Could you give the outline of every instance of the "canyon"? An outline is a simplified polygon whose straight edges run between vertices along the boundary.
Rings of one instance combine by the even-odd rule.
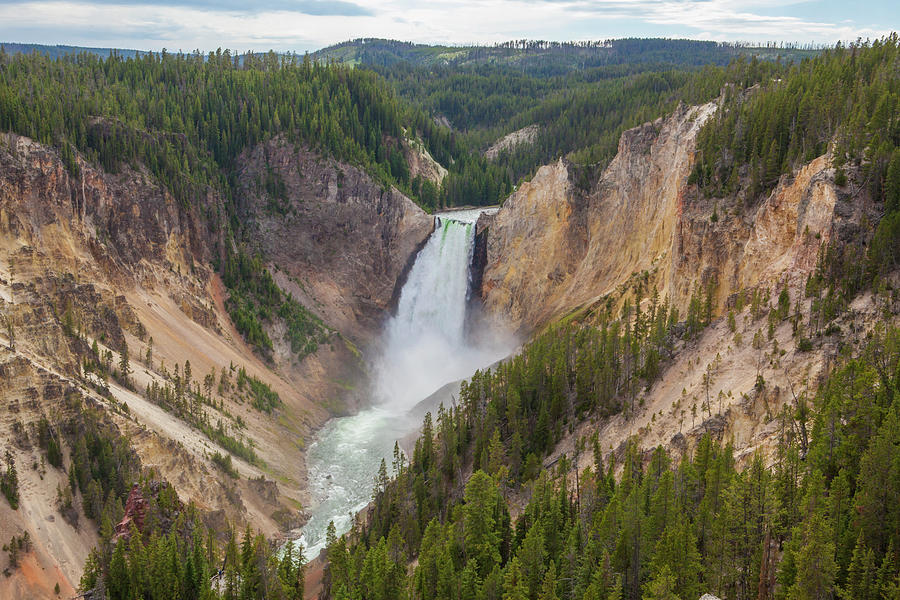
[[[56,150],[19,135],[0,133],[0,304],[15,336],[0,331],[0,388],[5,400],[0,421],[3,438],[17,449],[23,507],[0,522],[0,539],[27,530],[34,546],[20,569],[0,581],[0,597],[51,597],[54,582],[68,595],[74,595],[88,552],[99,540],[89,523],[76,528],[56,514],[57,488],[66,484],[63,472],[43,465],[33,437],[41,417],[59,423],[74,411],[73,396],[100,410],[105,421],[130,441],[143,468],[172,483],[183,501],[194,501],[213,524],[247,523],[273,537],[290,538],[308,520],[311,501],[305,457],[317,431],[333,417],[356,414],[373,404],[373,362],[392,342],[382,334],[404,300],[401,293],[433,233],[451,226],[426,213],[396,188],[380,184],[363,170],[277,136],[245,151],[237,160],[237,209],[248,247],[262,257],[279,288],[318,317],[330,333],[315,352],[298,359],[280,323],[268,327],[275,348],[270,360],[260,357],[244,340],[228,315],[228,293],[215,267],[235,245],[222,235],[226,200],[211,192],[186,207],[137,165],[109,174],[78,156],[80,178],[73,178]],[[642,396],[641,409],[628,420],[621,416],[580,423],[578,433],[600,431],[607,450],[619,452],[634,434],[646,450],[660,444],[683,452],[707,431],[733,443],[739,458],[761,449],[771,454],[777,412],[800,390],[813,390],[838,350],[838,340],[830,337],[806,352],[794,348],[789,322],[780,323],[773,334],[786,353],[766,362],[749,341],[765,324],[738,309],[738,295],[757,291],[775,296],[784,288],[805,319],[812,308],[802,291],[826,243],[849,243],[865,235],[861,223],[877,219],[877,209],[864,191],[837,185],[830,155],[821,156],[782,177],[773,191],[760,200],[741,197],[701,198],[689,181],[699,129],[719,108],[715,102],[699,106],[680,105],[671,115],[624,132],[610,166],[585,186],[573,165],[562,159],[542,167],[507,199],[496,214],[483,214],[471,228],[471,293],[488,319],[524,340],[557,322],[605,305],[617,311],[628,301],[647,304],[651,289],[685,315],[697,290],[710,290],[715,321],[697,340],[680,343],[658,381]],[[148,400],[142,391],[188,361],[197,381],[209,372],[224,389],[217,405],[199,409],[240,440],[248,440],[260,460],[234,459],[235,479],[212,462],[220,447],[197,427]],[[131,356],[131,385],[84,376],[78,358],[90,339],[102,350]],[[283,404],[273,415],[253,409],[249,393],[229,383],[239,370],[271,387]],[[883,305],[864,295],[841,324],[847,343],[858,343]],[[685,428],[684,400],[700,398],[712,364],[719,412]],[[447,171],[406,144],[409,167],[439,180]],[[574,449],[574,432],[544,462],[548,465]],[[775,385],[756,391],[758,374]],[[728,311],[737,312],[737,326],[727,325]],[[447,380],[465,377],[472,364]]]
[[[56,514],[58,484],[65,485],[62,471],[41,466],[40,451],[33,443],[40,418],[60,423],[71,409],[65,400],[75,395],[102,409],[105,419],[133,444],[142,467],[173,483],[184,501],[194,501],[215,522],[249,523],[271,536],[304,522],[308,500],[304,456],[311,435],[333,414],[345,414],[359,404],[366,375],[358,344],[369,343],[395,300],[397,283],[432,230],[432,219],[396,190],[383,188],[357,168],[273,142],[247,155],[242,170],[247,195],[242,214],[253,222],[281,287],[320,316],[334,334],[312,355],[297,361],[277,324],[270,333],[276,344],[272,361],[261,359],[235,330],[225,306],[227,291],[211,264],[223,256],[230,241],[221,238],[224,200],[212,193],[189,207],[180,204],[144,171],[128,168],[117,174],[106,173],[80,158],[80,179],[72,178],[55,150],[13,134],[1,134],[0,151],[0,302],[15,339],[4,329],[0,359],[4,439],[20,439],[17,451],[23,506],[0,523],[0,538],[27,530],[34,548],[19,571],[0,581],[0,597],[50,597],[55,582],[67,594],[76,589],[87,554],[99,542],[90,524],[74,527]],[[260,460],[255,464],[235,458],[236,480],[210,461],[220,448],[194,426],[149,401],[142,392],[153,383],[162,384],[188,360],[198,381],[208,373],[227,388],[219,408],[206,407],[205,413],[240,439],[248,439]],[[78,356],[87,340],[97,340],[101,353],[131,354],[131,386],[82,378]],[[274,220],[254,195],[261,160],[286,179],[292,208],[288,219]],[[267,384],[284,404],[276,419],[251,408],[247,392],[234,389],[238,370]]]

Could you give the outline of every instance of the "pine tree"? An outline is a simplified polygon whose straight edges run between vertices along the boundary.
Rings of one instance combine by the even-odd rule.
[[[518,560],[514,557],[505,570],[503,585],[503,593],[502,600],[529,600],[527,584],[525,580],[525,574]]]
[[[651,572],[660,573],[667,568],[669,574],[673,574],[674,583],[673,592],[681,598],[699,598],[700,590],[700,574],[702,570],[701,559],[690,524],[685,518],[683,513],[679,513],[666,528],[656,547],[650,566]]]
[[[105,578],[106,584],[106,589],[109,600],[128,600],[130,596],[129,583],[129,574],[125,554],[125,542],[116,545],[109,563],[109,571]]]
[[[892,581],[895,577],[895,574],[900,575],[897,571],[897,567],[895,563],[895,554],[893,542],[885,554],[878,572],[877,583],[877,589],[881,598],[892,599],[891,593],[900,592],[900,589],[894,590],[892,587]]]
[[[506,469],[505,465],[506,459],[505,450],[501,441],[499,428],[494,428],[488,448],[488,459],[486,467],[488,474],[496,478],[501,482],[506,479]]]
[[[668,566],[663,566],[660,570],[652,574],[650,579],[642,596],[642,600],[681,600],[675,591],[676,586],[675,579]]]
[[[546,566],[547,555],[542,524],[538,522],[529,528],[516,555],[522,568],[528,591],[529,597],[534,597],[539,591]]]
[[[183,384],[185,389],[189,391],[191,386],[192,378],[192,371],[190,361],[186,360],[184,365],[183,376]]]
[[[551,560],[550,565],[547,569],[543,579],[538,597],[538,600],[560,600],[556,589],[557,585],[556,568],[555,563]]]
[[[278,575],[282,588],[283,597],[287,600],[302,600],[304,595],[304,564],[305,560],[302,547],[297,543],[298,550],[296,555],[294,554],[295,542],[291,541],[286,544],[278,569]]]
[[[838,594],[842,600],[877,600],[879,596],[879,590],[877,584],[877,571],[874,554],[871,549],[867,548],[861,534],[857,542],[847,574],[846,584],[839,590]]]
[[[123,380],[127,380],[129,375],[132,371],[130,366],[129,355],[127,344],[123,341],[123,347],[120,355],[120,359],[118,367],[120,373]]]
[[[894,148],[886,174],[884,191],[885,201],[885,210],[889,213],[895,211],[900,210],[900,148]]]
[[[807,508],[807,515],[800,531],[795,530],[795,534],[802,542],[796,553],[796,577],[789,593],[790,598],[798,600],[826,600],[832,597],[837,568],[834,558],[835,552],[833,526],[826,513],[824,502],[824,483],[820,474],[814,473],[810,478],[806,497],[804,503]]]
[[[495,481],[488,475],[482,471],[477,471],[471,477],[465,488],[465,514],[464,523],[466,556],[476,559],[479,575],[483,577],[487,575],[500,560],[500,537],[497,531],[494,516],[494,509],[500,500]]]
[[[10,450],[6,448],[5,455],[6,470],[0,476],[0,490],[6,498],[10,506],[13,510],[17,510],[19,505],[20,496],[18,486],[18,477],[14,458]]]
[[[6,335],[8,340],[8,346],[10,351],[15,352],[15,330],[13,324],[11,315],[4,315],[4,322],[6,331]]]

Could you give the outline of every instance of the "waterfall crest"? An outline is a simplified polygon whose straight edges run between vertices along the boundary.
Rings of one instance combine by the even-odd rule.
[[[465,336],[472,257],[474,249],[475,224],[481,209],[435,216],[435,230],[417,256],[401,291],[397,312],[385,325],[382,350],[373,364],[373,406],[353,416],[333,419],[325,425],[309,448],[307,456],[309,487],[313,502],[310,518],[299,537],[309,559],[324,547],[328,523],[333,522],[338,536],[350,529],[354,514],[365,507],[371,498],[374,477],[383,458],[390,465],[394,443],[421,425],[421,419],[411,418],[408,413],[412,407],[446,384],[463,378],[505,356],[512,349],[509,343],[486,347],[470,343]]]
[[[377,362],[375,388],[376,402],[390,408],[405,410],[446,383],[467,376],[473,370],[469,367],[476,362],[465,339],[465,324],[470,278],[469,268],[474,247],[475,223],[437,216],[433,233],[417,257],[401,292],[396,315],[389,320],[386,327],[384,352]]]

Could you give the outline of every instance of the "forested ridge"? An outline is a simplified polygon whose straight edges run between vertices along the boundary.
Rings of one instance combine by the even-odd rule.
[[[697,184],[704,194],[713,197],[734,196],[742,198],[744,207],[751,210],[762,195],[772,190],[781,177],[818,156],[829,154],[836,171],[835,182],[857,193],[864,188],[883,208],[883,216],[879,222],[866,260],[850,260],[843,275],[852,296],[866,281],[900,267],[900,78],[897,74],[900,63],[900,37],[893,35],[870,43],[826,50],[820,57],[793,65],[777,77],[762,78],[758,88],[726,88],[721,109],[702,129],[698,141],[698,158],[689,180]],[[848,181],[848,170],[856,174],[853,181]],[[855,259],[863,259],[861,250]]]
[[[500,64],[414,66],[408,62],[370,67],[393,85],[399,95],[430,113],[446,117],[458,133],[459,144],[469,149],[468,156],[479,153],[505,134],[530,125],[538,125],[535,141],[502,152],[486,167],[504,174],[513,184],[530,175],[539,167],[564,156],[577,164],[589,166],[594,175],[598,175],[615,154],[619,137],[624,130],[655,119],[673,110],[679,102],[697,104],[715,100],[724,85],[731,84],[743,88],[783,74],[787,63],[740,56],[726,65],[708,64],[702,68],[664,62],[628,61],[568,72],[551,77],[541,77]],[[464,197],[451,188],[444,196],[449,203],[465,203]],[[465,169],[450,169],[452,175]],[[466,180],[478,179],[471,174]]]
[[[270,54],[239,57],[220,51],[207,56],[155,54],[126,59],[114,54],[105,60],[84,52],[54,60],[40,54],[0,55],[0,127],[61,148],[65,154],[76,148],[114,173],[124,164],[144,165],[186,203],[206,185],[228,194],[228,171],[239,152],[283,131],[292,141],[303,142],[324,153],[366,168],[387,184],[407,184],[409,172],[396,143],[407,123],[402,106],[372,73]],[[446,160],[447,140],[435,145],[435,154]],[[430,143],[431,128],[423,132]]]
[[[126,57],[112,51],[106,59],[88,52],[51,57],[41,53],[0,55],[0,127],[58,147],[75,172],[74,149],[115,173],[123,164],[144,165],[182,201],[189,202],[211,186],[230,197],[233,161],[243,150],[279,134],[367,170],[385,185],[396,185],[426,207],[499,203],[525,175],[564,154],[599,171],[612,156],[621,131],[671,111],[678,102],[697,103],[715,99],[725,82],[744,87],[783,75],[788,60],[819,52],[791,47],[753,48],[683,40],[620,40],[595,44],[513,43],[463,49],[468,60],[421,61],[411,57],[456,55],[460,49],[413,46],[376,40],[350,49],[372,53],[395,47],[399,60],[359,60],[367,69],[357,69],[298,55],[210,53],[181,54],[149,53]],[[451,172],[439,191],[411,178],[398,141],[404,136],[419,137],[436,160]],[[540,127],[536,143],[502,154],[498,161],[486,161],[479,152],[505,133],[533,123]],[[484,58],[493,57],[555,57],[569,66],[550,70],[507,61]],[[446,116],[457,131],[434,124],[433,115]],[[313,57],[335,57],[330,48]]]
[[[520,355],[463,383],[458,404],[428,415],[409,461],[400,452],[377,474],[373,505],[350,535],[329,540],[327,592],[331,598],[655,599],[686,600],[707,592],[729,599],[894,599],[900,597],[900,403],[900,333],[889,307],[857,353],[848,344],[813,395],[800,394],[777,415],[777,445],[773,456],[755,455],[740,469],[729,443],[706,434],[692,449],[674,457],[661,446],[647,456],[634,440],[615,453],[595,437],[574,439],[574,452],[544,469],[543,461],[559,440],[584,418],[632,412],[637,390],[650,385],[683,339],[697,335],[712,319],[709,289],[697,289],[684,319],[653,295],[648,314],[635,310],[649,290],[633,288],[635,302],[616,315],[603,305],[566,317],[524,347]],[[797,349],[808,352],[822,332],[842,332],[835,322],[861,291],[883,296],[887,308],[896,297],[892,276],[900,262],[891,160],[896,142],[896,36],[875,43],[839,48],[789,69],[776,65],[724,97],[724,109],[700,136],[703,152],[691,181],[707,194],[725,193],[711,174],[713,167],[733,164],[741,178],[752,172],[756,155],[739,149],[751,139],[784,144],[785,154],[777,154],[777,175],[829,150],[836,155],[837,183],[869,190],[884,216],[853,240],[825,245],[804,292],[812,307],[806,321],[785,288],[775,298],[761,290],[739,294],[727,320],[744,311],[770,325],[790,319]],[[773,185],[744,178],[735,188],[749,204]],[[712,418],[714,406],[700,404],[699,419]],[[592,455],[594,465],[580,472],[576,466]],[[811,94],[823,97],[822,105],[801,101]],[[762,393],[768,382],[758,376],[754,393]],[[805,121],[796,117],[799,104],[806,105]],[[765,344],[761,326],[753,345]],[[853,103],[837,92],[848,89]]]
[[[521,73],[544,78],[603,66],[638,63],[695,66],[710,64],[724,65],[740,56],[774,59],[779,56],[792,60],[815,55],[821,47],[811,44],[806,45],[778,43],[760,45],[683,39],[631,38],[569,42],[523,39],[497,43],[492,45],[458,46],[430,45],[374,38],[362,38],[329,46],[312,54],[313,59],[381,67],[391,67],[405,64],[411,66],[435,67],[445,65],[457,68],[470,66],[497,65],[509,67]]]
[[[865,45],[840,46],[824,51],[819,58],[791,65],[789,69],[762,79],[755,89],[727,88],[722,109],[702,131],[698,145],[699,157],[692,176],[708,194],[736,193],[743,182],[749,180],[749,197],[772,188],[780,175],[829,151],[833,153],[835,167],[862,166],[864,182],[876,198],[889,193],[893,204],[899,189],[886,190],[900,175],[887,172],[892,160],[900,169],[900,161],[895,154],[900,143],[900,81],[896,74],[900,53],[897,34]]]
[[[647,456],[633,438],[621,452],[612,452],[595,436],[575,440],[575,456],[564,455],[549,468],[542,468],[543,458],[572,424],[591,413],[598,417],[632,409],[635,389],[650,384],[679,337],[697,335],[709,320],[706,296],[699,291],[683,326],[664,304],[644,316],[627,307],[616,321],[603,308],[552,327],[506,364],[475,376],[462,387],[458,405],[427,416],[409,462],[397,448],[393,463],[377,474],[373,505],[350,536],[330,536],[326,590],[330,598],[540,599],[691,599],[708,592],[727,599],[862,598],[892,600],[900,595],[900,395],[900,331],[893,325],[878,325],[859,354],[845,353],[812,398],[802,394],[777,415],[777,447],[771,460],[758,453],[740,470],[730,445],[706,433],[692,449],[674,458],[661,446]],[[775,303],[757,293],[737,306],[760,320],[790,318],[790,298],[782,292]],[[703,402],[699,419],[711,418],[715,407]],[[798,348],[804,343],[802,322],[795,323]],[[593,457],[592,466],[578,471],[583,456]],[[806,292],[816,298],[823,290],[812,285]],[[768,384],[758,378],[757,394]]]
[[[685,316],[638,282],[621,312],[610,302],[564,317],[527,344],[519,355],[464,382],[458,404],[427,416],[410,459],[399,453],[378,472],[370,517],[349,536],[329,539],[326,593],[333,599],[472,598],[550,600],[691,600],[708,591],[730,600],[900,599],[900,336],[888,313],[858,354],[847,349],[813,397],[801,397],[780,414],[777,454],[769,465],[760,454],[739,470],[730,445],[707,436],[678,459],[657,447],[648,461],[634,440],[617,454],[591,438],[576,440],[576,453],[544,469],[544,459],[578,422],[640,410],[640,391],[653,385],[672,357],[713,321],[713,287],[696,289]],[[238,329],[265,358],[273,346],[261,323],[277,317],[285,321],[292,351],[302,358],[334,334],[324,323],[278,288],[261,259],[241,248],[232,167],[242,150],[278,134],[365,169],[384,185],[396,185],[427,206],[496,203],[537,166],[561,155],[599,170],[613,156],[620,131],[669,111],[679,102],[707,102],[726,90],[718,116],[703,128],[692,183],[706,196],[740,195],[749,206],[784,174],[821,153],[832,152],[839,182],[867,189],[885,216],[853,246],[826,246],[804,291],[812,303],[810,322],[804,323],[784,290],[774,302],[758,289],[741,296],[735,308],[761,321],[792,320],[798,349],[811,343],[805,332],[826,330],[860,292],[893,295],[890,276],[900,265],[900,120],[897,37],[838,49],[796,64],[741,58],[726,65],[686,71],[654,60],[639,68],[622,62],[573,73],[516,74],[493,65],[423,70],[399,63],[370,71],[269,54],[145,55],[135,59],[0,54],[0,127],[57,147],[74,176],[79,176],[75,152],[111,171],[145,167],[187,207],[213,189],[226,198],[228,249],[218,267],[229,290],[228,309]],[[300,598],[303,573],[292,554],[278,556],[263,536],[230,531],[219,540],[194,507],[181,505],[172,489],[142,478],[125,440],[87,408],[79,421],[42,426],[40,444],[48,462],[70,476],[57,501],[72,520],[72,495],[81,492],[86,512],[104,541],[88,562],[82,588],[106,590],[107,597]],[[411,178],[398,139],[416,135],[450,172],[439,192]],[[150,500],[150,527],[109,541],[134,481]],[[488,161],[479,152],[500,133],[534,123],[542,127],[536,142]],[[10,464],[0,480],[10,506],[15,502],[16,469]],[[435,125],[431,114],[454,115],[464,132]],[[262,392],[257,409],[269,413],[279,400]],[[575,467],[588,454],[593,466],[582,472]],[[708,400],[694,416],[712,418]],[[220,467],[231,474],[230,456],[219,457]],[[169,385],[153,393],[164,406]],[[59,439],[71,449],[65,461]]]
[[[428,208],[469,204],[494,204],[502,201],[523,176],[562,155],[601,169],[614,153],[620,131],[668,112],[680,101],[697,104],[715,98],[725,82],[748,86],[784,72],[783,63],[751,57],[728,46],[675,40],[620,40],[609,46],[547,48],[535,41],[534,52],[569,57],[588,51],[601,57],[557,72],[511,67],[508,63],[474,60],[472,64],[418,65],[405,59],[360,69],[294,55],[211,53],[180,54],[150,53],[125,58],[114,52],[105,58],[86,52],[53,58],[41,53],[0,55],[0,127],[58,147],[75,173],[74,149],[114,173],[124,164],[144,165],[185,204],[203,194],[209,185],[230,198],[233,161],[243,150],[279,134],[367,170],[384,185],[395,185]],[[412,179],[398,140],[405,136],[423,139],[426,149],[451,172],[439,190]],[[536,143],[502,155],[496,162],[483,159],[480,150],[505,133],[532,123],[541,126]],[[489,52],[533,54],[528,43],[521,48],[498,46]],[[445,115],[458,131],[435,124],[433,115]],[[794,56],[800,50],[780,48],[763,55]],[[489,49],[468,49],[475,56]]]

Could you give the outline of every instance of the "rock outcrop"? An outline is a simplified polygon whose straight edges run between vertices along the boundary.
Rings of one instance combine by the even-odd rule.
[[[278,137],[241,155],[238,170],[244,210],[253,232],[250,241],[285,275],[280,281],[303,303],[315,311],[331,326],[358,343],[367,341],[379,330],[385,315],[392,307],[401,280],[412,258],[433,230],[433,219],[397,190],[380,185],[361,169],[321,156]],[[265,185],[266,177],[276,185]]]
[[[148,501],[144,498],[139,484],[134,483],[126,501],[123,518],[115,525],[114,532],[114,539],[128,539],[131,534],[131,528],[134,527],[142,533],[149,506]]]
[[[404,157],[409,166],[411,180],[419,176],[423,179],[432,181],[438,187],[449,172],[445,168],[432,157],[423,143],[417,139],[404,138],[401,142]]]
[[[304,452],[310,434],[334,412],[347,410],[347,397],[360,374],[358,353],[346,339],[367,343],[389,311],[400,279],[432,227],[432,219],[396,190],[382,188],[363,172],[302,150],[288,156],[273,141],[247,153],[237,200],[248,223],[249,245],[263,253],[280,287],[318,315],[337,334],[304,359],[263,361],[244,343],[226,312],[227,291],[211,265],[225,252],[225,200],[212,191],[186,204],[178,201],[145,170],[132,166],[112,175],[76,156],[78,176],[70,174],[56,150],[15,134],[0,134],[0,343],[0,441],[12,445],[19,431],[33,431],[43,417],[53,425],[66,416],[60,408],[66,394],[75,393],[103,413],[132,444],[142,464],[173,484],[179,495],[218,522],[247,522],[268,535],[280,534],[286,524],[298,522],[297,503],[307,503]],[[22,511],[0,507],[0,533],[8,538],[27,530],[35,548],[23,565],[45,575],[33,578],[24,570],[0,582],[0,596],[51,597],[57,581],[65,594],[73,595],[88,551],[97,542],[92,525],[75,530],[56,507],[56,486],[67,487],[65,472],[54,468],[43,474],[24,465],[40,464],[40,449],[21,447],[15,453],[22,475]],[[194,376],[192,388],[214,398],[197,409],[232,438],[251,441],[257,462],[234,457],[231,475],[212,462],[212,455],[229,453],[191,419],[149,399],[148,387],[171,385],[173,368],[183,371],[189,360]],[[245,383],[239,388],[238,372],[263,382],[279,395],[280,406],[273,415],[254,409]],[[83,367],[94,343],[113,372],[127,347],[131,376],[85,374]],[[261,194],[252,186],[271,171],[285,178],[276,196]],[[269,151],[270,163],[253,162]],[[282,160],[295,160],[292,172]]]
[[[484,152],[484,156],[489,160],[494,160],[503,152],[512,150],[517,146],[525,144],[533,144],[539,132],[539,128],[537,124],[532,124],[510,133],[500,138]]]
[[[720,310],[735,291],[806,276],[815,265],[820,247],[846,222],[857,223],[868,208],[865,199],[846,204],[837,215],[835,205],[849,193],[835,185],[827,157],[822,156],[782,179],[770,195],[755,203],[742,198],[699,199],[695,186],[688,184],[698,132],[705,121],[716,111],[716,103],[695,107],[680,106],[672,115],[627,131],[621,137],[617,154],[595,184],[585,191],[575,186],[572,170],[564,161],[542,167],[534,177],[510,196],[487,228],[487,256],[481,291],[486,308],[526,334],[565,313],[614,294],[633,277],[642,277],[648,291],[654,287],[684,313],[691,296],[696,288],[714,281],[716,308]]]

